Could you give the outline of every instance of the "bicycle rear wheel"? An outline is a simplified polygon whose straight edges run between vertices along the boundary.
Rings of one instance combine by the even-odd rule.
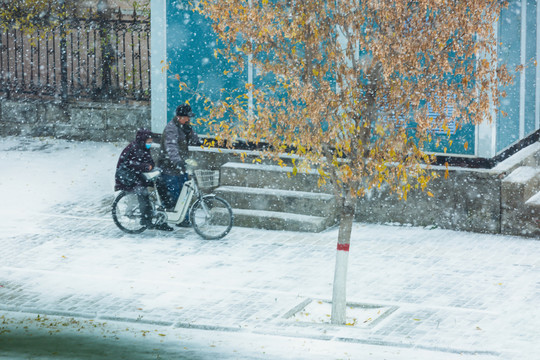
[[[115,199],[112,206],[112,215],[114,223],[123,231],[132,234],[142,233],[147,227],[141,225],[141,212],[139,208],[139,203],[137,195],[131,192],[122,191]]]
[[[194,230],[202,237],[207,240],[211,240],[220,239],[227,235],[233,226],[233,215],[231,207],[225,200],[214,195],[206,195],[194,203],[190,211],[190,220],[192,223]]]

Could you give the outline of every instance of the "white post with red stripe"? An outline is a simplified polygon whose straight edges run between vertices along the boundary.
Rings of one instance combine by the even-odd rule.
[[[346,284],[351,233],[355,210],[354,202],[349,198],[342,200],[344,201],[341,210],[341,217],[338,238],[334,279],[332,305],[331,323],[335,324],[344,325],[346,322]]]
[[[345,324],[346,320],[346,285],[349,250],[349,244],[342,244],[338,243],[337,249],[335,269],[333,291],[331,322],[334,324]]]

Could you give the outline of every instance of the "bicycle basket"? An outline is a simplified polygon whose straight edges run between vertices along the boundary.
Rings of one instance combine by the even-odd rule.
[[[195,170],[195,175],[197,179],[197,183],[200,188],[208,188],[215,187],[219,185],[219,171],[209,170]]]

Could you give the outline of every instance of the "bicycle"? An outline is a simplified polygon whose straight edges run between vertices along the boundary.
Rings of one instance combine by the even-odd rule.
[[[196,233],[206,240],[212,240],[221,239],[229,233],[233,225],[234,219],[231,207],[227,201],[213,194],[203,194],[200,189],[215,187],[219,182],[219,172],[210,170],[194,170],[189,165],[187,170],[188,180],[184,184],[176,204],[173,210],[167,210],[163,205],[156,184],[161,174],[161,169],[157,168],[143,175],[154,183],[149,194],[153,212],[152,224],[157,225],[165,223],[179,224],[184,221],[189,209],[189,220]],[[130,234],[142,233],[148,228],[141,224],[141,215],[137,196],[134,192],[121,191],[115,199],[112,205],[112,215],[114,223],[123,231]],[[193,198],[197,199],[192,204]]]

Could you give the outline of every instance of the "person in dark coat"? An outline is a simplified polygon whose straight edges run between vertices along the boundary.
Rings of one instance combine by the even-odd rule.
[[[155,166],[150,150],[153,140],[151,130],[143,129],[139,129],[136,135],[136,139],[132,142],[122,151],[117,164],[115,176],[115,191],[122,190],[132,192],[136,194],[138,198],[141,215],[141,225],[145,226],[148,228],[169,231],[173,229],[166,224],[156,225],[152,224],[152,207],[149,198],[149,193],[147,187],[152,185],[152,182],[146,179],[142,173],[151,171]]]
[[[162,183],[160,187],[160,195],[162,199],[166,199],[165,204],[168,209],[174,208],[184,182],[187,181],[187,174],[185,174],[185,169],[186,161],[189,156],[189,145],[200,145],[200,141],[198,136],[192,128],[190,123],[190,119],[193,115],[190,105],[186,104],[182,104],[177,107],[174,118],[166,125],[162,135],[158,165],[163,171],[161,179]]]

